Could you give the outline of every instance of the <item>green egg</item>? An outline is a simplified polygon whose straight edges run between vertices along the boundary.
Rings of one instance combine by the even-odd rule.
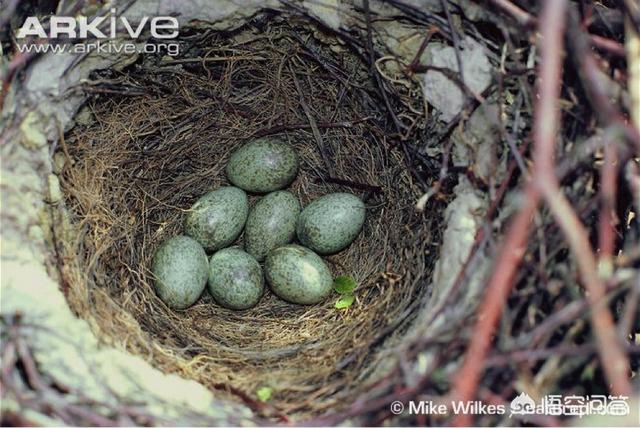
[[[352,194],[346,193],[332,193],[316,199],[303,209],[299,217],[296,230],[298,238],[301,244],[321,254],[333,254],[343,249],[353,242],[361,230],[365,219],[365,205],[359,198]]]
[[[235,187],[221,187],[221,188],[208,193],[196,201],[186,215],[184,225],[185,233],[195,239],[208,251],[215,251],[229,245],[235,241],[242,231],[248,215],[249,204],[247,194],[242,190]]]
[[[208,271],[208,260],[205,252],[199,243],[190,237],[181,235],[171,238],[160,245],[153,258],[152,265],[152,270],[155,280],[154,284],[158,296],[170,307],[174,309],[184,309],[196,302],[206,286]]]
[[[277,247],[290,243],[294,239],[297,220],[301,209],[299,201],[288,191],[277,191],[264,196],[251,210],[247,220],[245,234],[245,250],[259,261],[263,261],[268,252]]]
[[[239,310],[247,309],[256,305],[264,293],[264,278],[260,265],[252,256],[238,248],[226,248],[215,253],[211,258],[209,265],[208,290],[215,300],[222,306],[230,309]]]
[[[273,292],[281,298],[293,303],[308,305],[318,303],[324,300],[332,292],[332,277],[329,269],[320,256],[308,249],[297,245],[287,245],[273,250],[268,254],[265,264],[265,272],[267,280]]]
[[[269,139],[261,139],[249,143],[241,147],[233,153],[228,162],[226,172],[230,181],[236,186],[253,193],[266,193],[285,188],[294,180],[298,169],[298,156],[292,147],[285,143]]]

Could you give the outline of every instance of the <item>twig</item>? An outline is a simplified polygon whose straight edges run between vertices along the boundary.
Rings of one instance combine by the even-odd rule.
[[[350,83],[348,79],[349,75],[342,70],[328,59],[324,58],[308,45],[300,35],[294,33],[292,36],[304,50],[302,54],[312,59],[320,65],[334,77],[346,86],[356,86],[354,83]]]
[[[628,85],[631,102],[630,114],[632,123],[635,125],[636,129],[640,129],[640,90],[636,89],[640,87],[640,25],[634,29],[630,20],[626,20],[625,33],[626,41],[625,45],[627,53],[628,74],[629,76]],[[640,15],[640,5],[637,8]]]
[[[426,387],[430,380],[430,377],[433,371],[439,365],[440,361],[435,361],[429,368],[423,377],[414,386],[395,392],[376,398],[368,400],[359,399],[349,408],[343,412],[334,413],[323,417],[316,418],[300,423],[300,426],[307,426],[311,427],[318,426],[334,426],[348,418],[360,415],[386,407],[394,401],[404,402],[412,398]],[[381,386],[391,385],[394,379],[391,376],[388,383]],[[400,370],[397,367],[394,374]]]
[[[475,261],[480,249],[486,245],[487,237],[487,229],[486,225],[490,224],[502,201],[508,189],[508,185],[515,172],[518,163],[513,159],[509,166],[505,177],[501,185],[496,192],[496,196],[489,207],[485,216],[485,222],[476,230],[472,246],[454,281],[452,286],[448,288],[447,294],[442,297],[438,306],[434,308],[428,322],[432,321],[450,304],[455,297],[458,290],[464,283],[468,276],[468,271]],[[519,153],[522,154],[527,150],[529,144],[525,143],[521,148]]]
[[[631,287],[629,293],[626,297],[626,302],[621,319],[619,323],[619,328],[621,336],[625,336],[632,333],[635,320],[638,315],[638,310],[640,298],[640,274],[636,274],[635,278],[631,280],[635,282]]]
[[[433,35],[440,31],[436,26],[433,26],[428,29],[426,34],[419,48],[410,64],[407,67],[407,71],[409,74],[413,74],[416,72],[416,68],[420,65],[420,60],[427,46]]]
[[[542,342],[547,337],[557,330],[562,325],[588,315],[589,307],[589,301],[585,298],[579,300],[573,301],[554,313],[550,315],[541,323],[531,331],[523,334],[516,338],[514,347],[523,347],[527,345],[531,346],[535,346]],[[609,304],[621,294],[624,290],[620,288],[608,287],[608,293],[606,297],[606,304]]]
[[[463,69],[463,65],[461,53],[460,42],[458,34],[453,24],[453,20],[448,5],[448,0],[440,0],[441,5],[444,10],[451,33],[454,46],[455,54],[459,71],[460,80],[465,87],[466,83],[464,76]]]
[[[534,29],[538,22],[538,19],[525,10],[507,0],[490,0],[497,8],[507,15],[513,18],[518,24],[526,29]],[[619,43],[613,40],[597,35],[589,35],[590,39],[594,46],[601,50],[608,52],[618,57],[624,58],[624,47]]]
[[[595,346],[591,343],[580,345],[562,345],[547,349],[532,349],[518,350],[501,354],[490,356],[486,359],[485,367],[506,366],[521,362],[529,362],[564,355],[592,354],[595,350]]]
[[[453,83],[464,93],[467,98],[473,98],[480,103],[484,101],[484,97],[475,93],[466,85],[462,79],[462,75],[460,78],[456,72],[448,68],[429,65],[418,65],[413,68],[413,70],[418,73],[424,73],[428,71],[434,71],[439,73],[443,75]]]
[[[640,152],[640,133],[637,128],[627,123],[616,109],[611,103],[597,63],[590,49],[589,38],[581,31],[578,19],[571,13],[571,24],[569,27],[569,41],[572,46],[571,50],[574,60],[579,65],[579,74],[592,106],[604,126],[614,126],[618,128],[627,141],[634,145],[636,151]]]
[[[21,362],[24,368],[26,376],[30,386],[37,391],[42,391],[46,389],[46,387],[40,376],[35,363],[24,341],[20,337],[14,338],[18,355]]]
[[[558,311],[549,315],[545,320],[534,329],[516,338],[516,346],[523,346],[527,345],[531,346],[535,346],[541,342],[548,335],[562,325],[574,320],[584,313],[588,308],[589,305],[585,298],[581,300],[571,302]]]
[[[562,194],[556,179],[548,174],[545,176],[538,176],[538,183],[542,190],[556,221],[560,226],[564,233],[574,256],[592,308],[591,322],[595,331],[595,335],[602,366],[614,394],[627,395],[632,391],[628,377],[629,363],[626,353],[621,349],[620,341],[614,321],[605,300],[604,286],[598,275],[596,259],[591,249],[587,232],[564,195]]]
[[[324,144],[317,124],[308,105],[305,100],[304,94],[293,69],[291,69],[293,80],[299,95],[299,100],[302,107],[309,122],[309,126],[311,129],[327,171],[327,177],[324,177],[326,181],[376,193],[381,193],[382,189],[378,186],[369,185],[339,178],[334,175],[333,167],[328,155],[324,149]]]
[[[620,58],[625,58],[625,49],[623,45],[615,41],[601,36],[595,35],[591,35],[590,38],[591,42],[595,47],[599,49],[610,53]]]
[[[438,27],[442,30],[441,33],[448,41],[452,37],[443,30],[447,23],[445,19],[436,14],[429,14],[421,7],[408,4],[398,0],[385,0],[386,3],[402,12],[406,18],[429,25],[433,25]]]
[[[599,194],[601,206],[598,231],[599,257],[599,262],[600,272],[604,278],[608,278],[612,274],[613,268],[613,261],[615,242],[615,226],[617,222],[615,211],[615,206],[617,189],[618,162],[617,157],[616,148],[612,142],[608,140],[605,141],[604,156],[604,161],[601,170],[601,185]]]
[[[368,0],[363,0],[363,7],[365,12],[366,26],[366,43],[369,59],[370,71],[374,78],[375,82],[378,87],[379,91],[383,98],[387,111],[391,117],[396,129],[398,135],[402,137],[402,130],[406,128],[403,123],[399,120],[392,107],[380,76],[375,66],[376,61],[373,42],[371,19],[371,13]]]
[[[382,193],[382,189],[381,187],[369,184],[357,182],[351,180],[347,180],[329,176],[317,180],[336,184],[354,188],[374,193]]]
[[[334,177],[333,168],[330,159],[324,148],[323,140],[311,111],[305,100],[303,91],[295,75],[295,71],[291,68],[290,69],[293,81],[298,92],[300,105],[301,105],[309,122],[312,132],[325,166],[328,172],[330,177]]]
[[[598,351],[604,372],[614,394],[627,395],[632,391],[628,378],[629,362],[626,354],[622,348],[614,321],[606,303],[604,286],[598,274],[595,256],[592,251],[587,232],[571,205],[562,192],[554,170],[555,127],[550,127],[549,123],[557,124],[558,116],[556,111],[549,121],[542,124],[543,129],[535,139],[534,171],[536,183],[557,222],[564,233],[578,266],[580,276],[585,287],[592,310],[591,315],[591,323],[594,329]],[[555,77],[560,81],[561,60],[556,56],[555,66],[558,72]],[[559,90],[558,86],[553,100],[547,108],[554,108]],[[562,39],[553,48],[562,47]],[[545,43],[543,49],[548,49],[549,45]],[[552,134],[545,134],[549,129]],[[545,92],[542,93],[544,99]]]
[[[282,124],[259,130],[252,134],[252,137],[261,137],[281,133],[287,131],[291,131],[303,129],[311,129],[311,125],[307,123],[295,123],[293,124]],[[353,127],[358,124],[366,122],[372,119],[372,118],[368,116],[363,118],[350,121],[323,123],[316,123],[316,127],[319,129],[344,128],[348,129]]]
[[[640,6],[633,0],[619,0],[619,3],[621,3],[622,9],[626,12],[627,18],[630,22],[630,25],[633,25],[636,33],[640,35]]]
[[[492,336],[512,286],[515,272],[525,253],[532,217],[538,206],[541,196],[541,189],[530,180],[524,194],[524,203],[510,227],[485,293],[484,299],[478,311],[479,317],[473,330],[472,338],[464,358],[464,363],[455,377],[451,395],[454,400],[470,401],[475,394],[484,364],[484,360],[490,346]],[[541,30],[541,48],[542,54],[540,70],[539,89],[540,96],[534,124],[534,141],[548,151],[550,149],[544,146],[544,142],[550,142],[552,150],[559,118],[557,103],[561,82],[561,56],[563,40],[564,17],[567,6],[567,0],[548,0],[544,3]],[[471,421],[471,415],[461,414],[454,417],[453,424],[457,426],[469,426]]]
[[[282,413],[269,404],[256,400],[245,392],[226,383],[217,383],[212,386],[217,390],[229,392],[238,397],[255,412],[266,414],[270,417],[276,417],[281,421],[285,423],[289,423],[289,419],[287,415]]]
[[[532,28],[536,26],[537,22],[536,18],[524,10],[507,0],[491,0],[491,2],[499,9],[516,20],[519,25],[526,27]]]
[[[265,61],[268,59],[260,56],[250,55],[237,55],[239,56],[215,57],[199,57],[179,59],[174,59],[160,64],[160,66],[172,66],[176,64],[191,63],[223,62],[230,61]]]
[[[452,398],[456,400],[467,401],[472,399],[478,384],[485,356],[490,346],[492,336],[513,283],[514,276],[525,252],[532,217],[538,206],[541,196],[534,186],[529,185],[523,195],[524,203],[509,228],[506,239],[499,254],[495,259],[499,261],[492,273],[487,286],[484,299],[478,311],[481,315],[473,329],[472,340],[465,354],[464,363],[454,380],[454,385],[451,394]],[[459,426],[469,426],[469,415],[459,415],[455,423]]]

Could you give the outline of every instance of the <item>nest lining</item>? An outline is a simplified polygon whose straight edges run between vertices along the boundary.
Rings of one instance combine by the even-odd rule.
[[[412,316],[424,302],[429,284],[439,213],[416,214],[413,205],[420,193],[407,168],[402,153],[385,145],[386,122],[366,67],[358,57],[345,51],[338,55],[312,38],[310,29],[274,22],[258,34],[232,39],[209,32],[194,33],[185,54],[173,62],[150,56],[122,72],[103,71],[90,90],[99,93],[88,105],[95,123],[74,128],[59,149],[65,161],[60,175],[71,225],[65,227],[63,281],[71,308],[91,323],[101,339],[150,360],[157,368],[193,379],[211,388],[223,389],[233,397],[250,401],[259,386],[270,386],[274,392],[268,408],[289,414],[314,414],[343,407],[376,379],[376,364],[399,339]],[[166,239],[182,232],[183,214],[200,195],[227,183],[224,170],[229,155],[239,146],[261,135],[278,138],[292,144],[302,160],[298,177],[289,189],[305,205],[318,196],[337,191],[349,191],[365,199],[367,214],[363,231],[353,244],[339,254],[325,258],[334,275],[351,275],[357,280],[356,303],[346,311],[335,310],[336,294],[320,305],[308,307],[288,304],[268,291],[256,307],[246,311],[227,310],[214,303],[206,291],[196,304],[184,311],[170,311],[155,294],[149,268],[156,247]]]

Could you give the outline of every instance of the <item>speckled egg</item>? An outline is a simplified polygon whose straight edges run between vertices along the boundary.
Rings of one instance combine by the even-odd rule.
[[[268,139],[260,139],[244,145],[233,153],[226,167],[226,172],[231,183],[247,191],[257,193],[265,193],[284,188],[294,180],[298,169],[298,156],[292,147],[285,143]]]
[[[277,191],[264,196],[251,210],[247,220],[245,234],[245,250],[259,261],[263,261],[268,252],[277,247],[290,243],[294,239],[297,220],[301,209],[299,201],[288,191]]]
[[[287,245],[273,250],[268,254],[265,264],[265,272],[267,280],[273,292],[281,298],[293,303],[309,305],[318,303],[325,299],[332,291],[332,277],[329,269],[320,256],[307,248],[297,245]]]
[[[332,193],[317,199],[304,208],[299,217],[296,230],[298,238],[301,244],[321,254],[330,254],[335,253],[343,249],[353,242],[362,228],[365,218],[365,207],[363,202],[353,194],[345,193]]]
[[[222,187],[214,191],[208,193],[196,201],[186,215],[184,225],[185,233],[195,239],[208,251],[215,251],[229,245],[235,241],[242,231],[248,215],[249,206],[247,194],[241,189],[234,187]]]
[[[262,270],[259,264],[251,255],[236,247],[223,249],[215,253],[211,258],[209,265],[208,290],[215,300],[222,306],[230,309],[239,310],[247,309],[256,305],[263,294],[264,288],[264,280]]]
[[[152,263],[152,271],[155,281],[155,288],[158,295],[168,306],[174,309],[184,309],[192,305],[202,293],[206,285],[208,272],[208,260],[205,252],[199,243],[190,237],[181,235],[171,238],[160,245],[155,254]]]

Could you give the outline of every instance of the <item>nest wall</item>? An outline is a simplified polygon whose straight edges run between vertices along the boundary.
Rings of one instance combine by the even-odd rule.
[[[190,378],[231,397],[255,405],[255,391],[263,385],[272,388],[274,394],[267,409],[288,414],[315,414],[340,408],[385,374],[380,363],[401,339],[415,314],[426,305],[434,252],[439,238],[440,212],[416,213],[413,206],[420,194],[401,151],[386,144],[387,121],[364,61],[344,48],[337,51],[317,41],[308,28],[275,21],[259,31],[242,31],[234,35],[196,30],[183,41],[187,53],[177,60],[150,55],[123,71],[107,70],[93,77],[95,84],[84,89],[95,94],[84,109],[93,118],[89,124],[76,126],[65,138],[55,156],[67,207],[66,220],[59,225],[62,285],[70,305],[78,315],[88,320],[103,342],[119,346],[152,362],[158,368]],[[247,141],[267,136],[285,141],[296,149],[301,159],[300,173],[290,189],[304,205],[320,195],[338,191],[354,192],[366,202],[367,214],[363,231],[352,245],[339,254],[325,258],[334,275],[352,275],[358,284],[355,304],[347,310],[334,309],[336,294],[320,305],[306,307],[283,302],[268,291],[257,306],[244,312],[223,309],[205,292],[196,304],[184,311],[172,311],[156,296],[149,267],[156,247],[164,240],[181,232],[184,213],[199,196],[228,183],[223,170],[230,154]]]

